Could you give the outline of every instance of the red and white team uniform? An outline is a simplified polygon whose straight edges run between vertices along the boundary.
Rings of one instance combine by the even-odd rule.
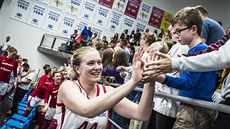
[[[45,101],[44,99],[45,103],[48,103],[50,96],[51,98],[49,104],[48,110],[47,110],[45,115],[45,119],[50,120],[52,120],[53,116],[55,115],[56,109],[57,98],[58,90],[60,86],[61,85],[56,85],[53,83],[51,83],[48,87],[48,88],[46,92]]]
[[[0,56],[0,98],[2,98],[6,93],[8,86],[9,80],[10,82],[10,77],[13,70],[14,76],[15,77],[17,77],[17,73],[18,61],[17,63],[16,59],[8,59],[7,56]]]
[[[48,90],[48,85],[52,83],[53,81],[52,77],[48,78],[47,75],[42,75],[40,78],[37,86],[34,90],[30,95],[31,97],[28,102],[28,106],[33,107],[38,103],[38,105],[44,105],[44,100],[46,92],[47,88]]]
[[[67,108],[65,106],[63,103],[57,103],[56,112],[55,116],[57,120],[58,126],[57,124],[57,129],[109,129],[111,125],[108,120],[108,119],[110,116],[109,110],[108,110],[93,118],[91,118],[83,117],[79,115],[72,112]],[[99,96],[106,93],[106,90],[105,86],[98,84],[97,85],[97,92],[96,96]],[[83,95],[87,98],[88,98],[85,91],[79,83],[80,82],[76,81],[75,82],[78,86],[82,95]]]

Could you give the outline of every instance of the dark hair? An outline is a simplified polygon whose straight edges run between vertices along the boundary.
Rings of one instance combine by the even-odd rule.
[[[10,47],[8,51],[11,53],[14,51],[17,52],[17,49],[13,47]]]
[[[50,65],[49,64],[45,64],[43,67],[44,72],[47,68],[50,68]]]
[[[45,74],[48,75],[48,73],[52,71],[51,68],[47,68],[46,70],[45,68]]]
[[[208,16],[208,12],[206,8],[205,8],[200,5],[196,6],[195,5],[195,9],[199,12],[204,16]]]

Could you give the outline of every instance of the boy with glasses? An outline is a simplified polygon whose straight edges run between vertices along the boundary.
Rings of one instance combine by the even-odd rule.
[[[175,77],[170,75],[164,74],[166,75],[160,75],[154,78],[158,82],[168,85],[167,86],[179,89],[179,95],[190,98],[204,100],[208,101],[212,101],[211,97],[215,89],[215,71],[209,72],[190,72],[186,71],[182,72],[180,77]],[[207,48],[207,45],[203,42],[201,40],[200,36],[202,28],[202,20],[199,14],[196,9],[191,7],[187,7],[176,13],[177,14],[173,17],[172,24],[175,31],[173,35],[178,37],[178,42],[183,45],[187,45],[189,48],[188,54],[195,53],[195,52],[203,50]],[[210,129],[215,116],[215,112],[207,109],[183,103],[180,104],[179,110],[177,114],[177,118],[173,128],[176,129]],[[147,69],[145,69],[144,75],[149,75],[145,78],[149,78],[155,71],[152,70],[151,65],[147,65]]]

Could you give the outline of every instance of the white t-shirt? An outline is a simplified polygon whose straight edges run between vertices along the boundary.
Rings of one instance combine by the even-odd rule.
[[[31,82],[35,74],[33,73],[29,73],[29,74],[21,79],[21,81],[24,81],[31,80]],[[29,88],[29,84],[21,83],[20,82],[18,86],[20,86],[18,87],[24,90],[28,90]]]
[[[6,50],[11,44],[9,40],[8,42],[6,42],[3,44],[2,51],[6,51]]]

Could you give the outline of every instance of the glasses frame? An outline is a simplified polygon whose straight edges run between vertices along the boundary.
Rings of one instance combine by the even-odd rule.
[[[182,29],[176,30],[173,32],[173,35],[177,35],[180,36],[182,31],[186,30],[191,28],[192,27],[187,27]]]

